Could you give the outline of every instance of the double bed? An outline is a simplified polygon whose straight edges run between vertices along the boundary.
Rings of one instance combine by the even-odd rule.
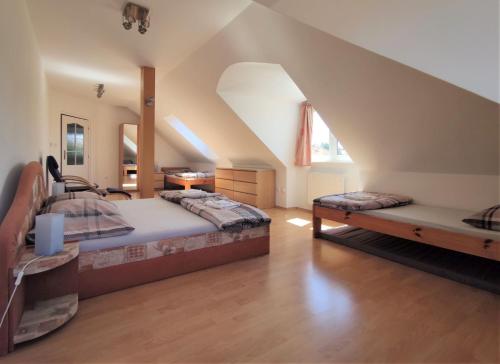
[[[214,224],[174,203],[157,198],[153,199],[117,201],[113,202],[125,220],[136,229],[126,235],[96,239],[78,241],[79,254],[75,264],[77,271],[77,287],[79,300],[125,288],[173,276],[244,259],[261,256],[269,253],[269,224],[235,231],[218,230]],[[38,162],[31,162],[24,168],[19,181],[17,191],[10,208],[0,227],[0,309],[3,313],[14,287],[14,271],[27,248],[25,241],[28,233],[34,224],[35,215],[40,209],[47,195],[45,188],[42,167]],[[13,350],[15,333],[18,329],[25,303],[29,296],[23,280],[15,296],[7,317],[7,323],[0,328],[0,355]]]
[[[219,231],[214,224],[205,219],[186,210],[179,205],[157,198],[151,199],[114,201],[116,206],[127,222],[136,228],[131,233],[122,236],[80,241],[79,272],[79,298],[86,298],[147,282],[152,281],[241,259],[269,253],[269,225],[257,227],[236,232]],[[98,278],[107,277],[103,280]]]

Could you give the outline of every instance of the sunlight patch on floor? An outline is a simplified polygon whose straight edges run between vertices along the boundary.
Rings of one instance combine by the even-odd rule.
[[[342,224],[344,225],[333,226],[322,224],[321,226],[321,230],[324,231],[324,230],[337,229],[342,228],[347,226],[349,225]],[[313,230],[312,226],[310,229],[311,230]]]
[[[288,220],[287,219],[287,224],[288,223],[301,227],[303,227],[311,223],[311,221],[299,218],[293,218]]]

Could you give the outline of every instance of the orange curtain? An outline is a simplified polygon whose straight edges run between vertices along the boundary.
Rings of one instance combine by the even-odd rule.
[[[312,105],[308,102],[304,102],[303,106],[300,131],[297,139],[295,161],[295,166],[311,166],[311,141],[312,133],[313,113],[313,109]]]

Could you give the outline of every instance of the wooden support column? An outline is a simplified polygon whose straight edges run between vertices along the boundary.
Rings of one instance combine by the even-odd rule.
[[[138,173],[137,179],[139,192],[141,198],[150,198],[154,197],[154,162],[155,140],[155,69],[148,67],[141,67],[141,117],[138,129],[138,151],[137,155]]]

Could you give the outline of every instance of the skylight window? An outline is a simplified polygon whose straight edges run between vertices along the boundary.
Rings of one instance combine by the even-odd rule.
[[[337,161],[348,162],[353,162],[347,153],[347,152],[338,139],[331,133],[329,128],[318,113],[314,110],[313,117],[312,137],[311,144],[312,151],[311,156],[312,162],[333,162]]]
[[[174,129],[199,152],[208,159],[213,161],[217,159],[217,155],[210,149],[208,145],[203,142],[199,137],[180,120],[174,116],[169,116],[164,119],[170,124],[170,126]]]

